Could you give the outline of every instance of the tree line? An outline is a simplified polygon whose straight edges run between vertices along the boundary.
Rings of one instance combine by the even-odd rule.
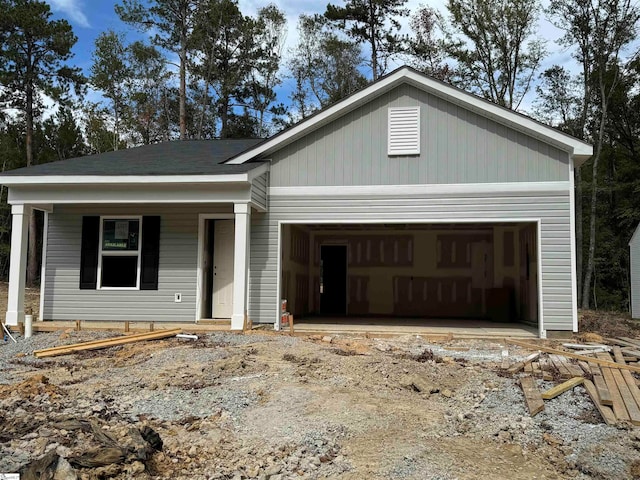
[[[640,11],[632,0],[553,0],[543,9],[538,0],[449,0],[442,12],[426,5],[410,11],[405,0],[348,0],[328,4],[322,13],[300,16],[295,26],[289,26],[284,12],[271,3],[250,16],[243,13],[236,0],[123,0],[114,6],[123,29],[103,31],[96,39],[90,69],[83,71],[73,64],[72,48],[78,39],[65,19],[54,19],[47,3],[35,0],[0,0],[0,155],[3,170],[175,139],[192,139],[266,137],[355,92],[403,63],[509,109],[522,111],[542,121],[594,145],[594,157],[575,173],[579,306],[627,311],[629,302],[628,240],[640,219],[640,62],[637,39]],[[538,24],[543,16],[563,32],[559,46],[571,55],[571,63],[541,69],[550,45],[541,39]],[[0,211],[0,276],[7,276],[10,216],[3,187]],[[37,283],[39,218],[35,215],[30,228],[29,283]],[[297,44],[284,49],[289,27],[297,29]],[[87,91],[100,92],[100,101],[88,101]],[[134,30],[142,40],[128,41]]]

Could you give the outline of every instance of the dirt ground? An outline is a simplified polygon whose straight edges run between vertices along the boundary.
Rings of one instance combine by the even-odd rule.
[[[208,334],[194,340],[171,338],[58,357],[35,359],[33,350],[117,335],[104,332],[67,332],[40,333],[29,339],[0,343],[0,473],[21,471],[23,479],[49,478],[64,479],[287,479],[581,479],[640,479],[640,428],[628,425],[606,426],[581,386],[545,403],[545,410],[533,418],[527,412],[517,376],[506,375],[500,368],[504,350],[514,362],[530,353],[500,341],[461,340],[433,344],[411,335],[389,339],[341,337],[290,337],[278,334]],[[593,315],[588,318],[591,328],[610,328],[621,321],[606,315],[600,325]],[[31,303],[37,306],[37,292],[27,292]],[[538,380],[540,390],[554,385]],[[633,324],[622,333],[633,337]]]
[[[93,332],[59,332],[38,334],[31,339],[0,345],[0,472],[26,472],[25,467],[40,457],[56,457],[60,478],[295,479],[337,478],[352,479],[507,479],[640,478],[640,433],[631,426],[605,426],[581,386],[548,402],[545,411],[531,419],[516,380],[498,369],[505,347],[514,361],[527,353],[498,342],[471,340],[432,344],[412,335],[392,339],[344,338],[293,338],[282,335],[211,334],[194,341],[174,338],[38,360],[32,354],[34,349],[99,338],[110,334]],[[140,441],[140,432],[146,441],[155,432],[162,442],[161,449]]]

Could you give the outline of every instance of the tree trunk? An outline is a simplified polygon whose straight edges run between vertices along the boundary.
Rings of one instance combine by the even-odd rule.
[[[28,231],[27,270],[26,282],[28,286],[35,286],[38,275],[37,235],[37,223],[33,211],[30,216]],[[26,150],[26,166],[31,167],[33,163],[33,85],[27,83],[26,90],[26,104],[25,108],[26,134],[25,144]]]
[[[222,100],[222,107],[220,112],[221,128],[220,134],[220,138],[225,139],[228,135],[228,122],[229,104],[230,100],[228,95],[225,94]]]
[[[179,99],[179,113],[180,135],[180,140],[186,140],[186,57],[187,55],[186,34],[182,33],[180,41],[180,68],[179,66],[180,74]]]
[[[118,151],[119,137],[119,115],[118,117],[119,109],[118,102],[114,100],[114,151]]]
[[[597,195],[598,183],[598,167],[602,149],[608,105],[606,99],[606,94],[601,87],[601,94],[602,98],[598,137],[596,147],[596,151],[593,161],[593,172],[591,198],[588,257],[583,287],[582,298],[582,309],[589,309],[590,303],[591,283],[594,270],[596,234]]]
[[[373,0],[369,0],[369,10],[370,32],[371,54],[372,65],[373,75],[373,81],[377,81],[378,77],[377,50],[375,34],[375,19],[374,2]]]

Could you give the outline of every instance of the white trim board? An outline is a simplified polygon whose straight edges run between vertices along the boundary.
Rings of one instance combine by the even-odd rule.
[[[544,326],[542,281],[543,277],[542,252],[542,219],[537,217],[530,218],[519,218],[515,219],[511,218],[498,219],[494,218],[474,218],[468,219],[464,218],[452,220],[450,219],[427,220],[426,222],[424,218],[418,219],[386,220],[382,221],[378,220],[352,220],[336,221],[326,220],[322,221],[298,220],[278,220],[278,227],[277,243],[276,284],[276,316],[274,327],[277,331],[281,329],[280,304],[281,291],[282,267],[281,257],[283,225],[336,224],[420,224],[483,223],[493,224],[498,223],[518,223],[516,224],[528,223],[536,225],[537,238],[538,272],[537,284],[538,296],[538,329],[540,338],[546,338],[546,330]]]
[[[572,160],[569,165],[570,185],[570,215],[571,263],[571,274],[572,306],[572,314],[573,332],[578,332],[579,327],[578,322],[578,312],[577,277],[577,242],[576,233],[575,186],[574,166]]]
[[[513,111],[499,106],[481,98],[427,76],[409,67],[401,67],[376,82],[330,107],[288,129],[251,149],[236,156],[224,163],[231,164],[241,164],[263,155],[268,155],[297,140],[353,110],[365,104],[374,98],[402,84],[407,83],[490,119],[531,136],[567,152],[575,159],[578,166],[593,155],[593,147],[582,141]]]
[[[48,238],[49,211],[44,211],[42,243],[41,273],[40,276],[40,295],[39,316],[39,320],[42,321],[44,320],[44,301],[45,297],[46,275],[47,252]]]
[[[471,194],[480,193],[485,194],[558,192],[569,193],[571,186],[571,181],[558,181],[554,182],[528,182],[494,183],[444,184],[398,185],[356,186],[317,186],[269,187],[268,196],[368,196],[372,195],[381,196],[399,196],[432,194],[433,195],[460,194]]]

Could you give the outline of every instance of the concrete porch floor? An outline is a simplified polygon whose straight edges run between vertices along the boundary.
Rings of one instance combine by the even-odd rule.
[[[501,337],[538,338],[538,328],[526,324],[513,322],[509,323],[495,322],[485,320],[451,319],[397,318],[326,317],[308,317],[294,320],[294,329],[296,333],[305,334],[354,334],[391,335],[417,334],[424,335],[444,335],[451,334],[458,338],[486,338]]]

